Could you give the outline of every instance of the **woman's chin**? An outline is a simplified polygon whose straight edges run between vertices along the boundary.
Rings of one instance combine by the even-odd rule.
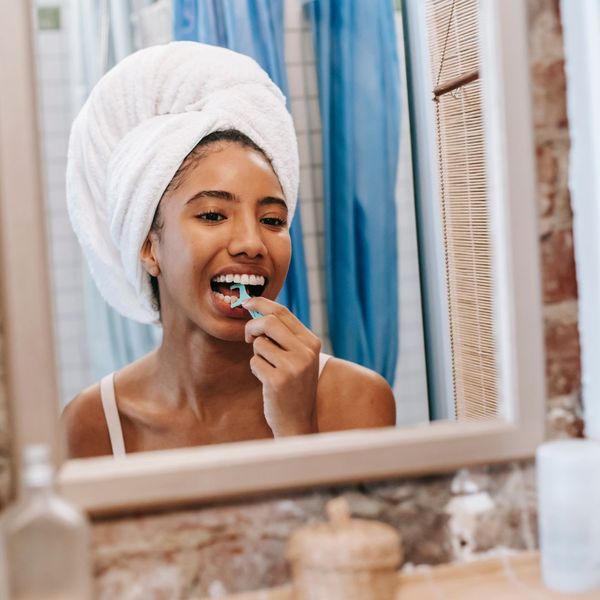
[[[233,334],[228,335],[226,334],[220,337],[223,341],[234,343],[245,343],[245,340],[243,332],[241,335],[237,335]]]
[[[250,319],[250,315],[247,310],[242,307],[231,308],[230,304],[224,301],[212,293],[210,295],[208,305],[203,313],[205,315],[199,315],[195,320],[198,326],[214,338],[225,341],[232,342],[245,342],[245,324]]]

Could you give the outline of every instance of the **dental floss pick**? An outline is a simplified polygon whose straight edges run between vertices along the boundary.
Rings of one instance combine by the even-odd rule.
[[[239,298],[235,302],[230,305],[233,308],[240,306],[244,300],[250,299],[251,297],[246,290],[245,284],[237,283],[233,285],[232,284],[231,289],[238,289],[240,294]],[[253,319],[265,316],[258,311],[246,309],[251,315]]]

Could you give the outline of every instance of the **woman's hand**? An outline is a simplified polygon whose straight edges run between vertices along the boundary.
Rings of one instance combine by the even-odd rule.
[[[254,354],[250,362],[251,371],[262,383],[265,418],[275,437],[312,433],[316,432],[316,395],[319,367],[320,340],[293,315],[286,307],[263,297],[255,297],[243,303],[244,308],[260,311],[264,316],[250,321],[246,324],[245,333],[246,342],[253,344]]]

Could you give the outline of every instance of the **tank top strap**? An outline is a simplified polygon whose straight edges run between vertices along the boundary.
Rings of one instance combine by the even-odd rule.
[[[323,353],[320,353],[319,358],[319,379],[321,375],[324,368],[328,361],[331,357],[331,355]]]
[[[102,378],[100,385],[102,404],[111,444],[113,455],[114,457],[123,456],[126,454],[122,429],[116,401],[114,382],[114,372]]]

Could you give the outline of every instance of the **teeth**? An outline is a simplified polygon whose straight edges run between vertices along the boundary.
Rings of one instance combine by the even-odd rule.
[[[224,295],[220,293],[216,292],[212,292],[218,297],[224,301],[228,304],[230,304],[238,298],[236,298],[228,295]]]
[[[245,285],[265,285],[265,279],[262,275],[244,274],[227,274],[225,275],[221,275],[214,278],[213,277],[213,281],[219,283],[241,283]]]

